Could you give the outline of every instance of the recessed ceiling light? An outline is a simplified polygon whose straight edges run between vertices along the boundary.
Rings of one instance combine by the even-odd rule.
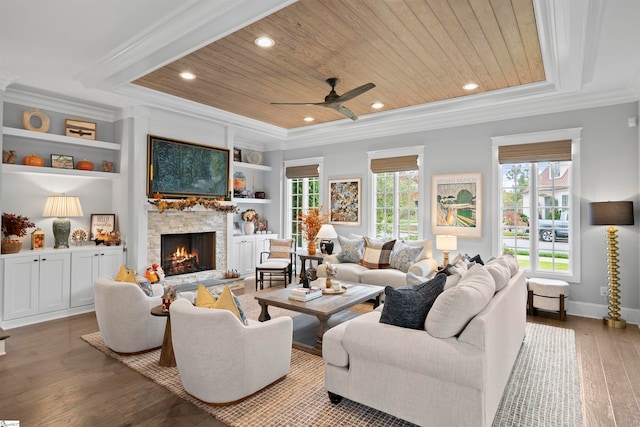
[[[190,72],[182,72],[178,75],[182,78],[186,80],[194,80],[196,77],[196,75]]]
[[[469,91],[477,89],[479,86],[479,84],[475,83],[471,82],[473,83],[468,83],[463,86],[463,89]]]
[[[272,47],[275,43],[275,42],[272,38],[268,37],[259,37],[255,39],[254,43],[258,46],[263,48],[267,48]]]
[[[375,102],[371,104],[371,107],[375,109],[379,109],[385,106],[384,105],[382,102]]]
[[[313,117],[305,117],[303,120],[306,122],[311,122],[315,120]]]

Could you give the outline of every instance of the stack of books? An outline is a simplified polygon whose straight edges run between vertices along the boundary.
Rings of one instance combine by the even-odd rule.
[[[290,291],[289,299],[292,300],[306,302],[318,298],[322,296],[322,292],[321,288],[317,287],[304,288],[302,287],[298,287],[296,288],[292,288]]]

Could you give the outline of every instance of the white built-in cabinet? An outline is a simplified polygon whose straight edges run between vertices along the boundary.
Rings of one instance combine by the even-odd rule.
[[[67,249],[46,249],[42,251],[25,251],[15,254],[1,256],[3,285],[3,307],[2,326],[7,328],[29,324],[93,310],[93,283],[99,275],[115,276],[119,267],[123,262],[123,248],[119,246],[103,247],[80,246]]]
[[[88,251],[75,252],[71,254],[72,263],[71,280],[70,291],[71,289],[70,301],[71,307],[78,307],[93,304],[93,284],[98,277],[105,276],[115,277],[118,270],[123,261],[123,254],[122,247],[101,247]]]
[[[255,234],[251,235],[242,235],[233,237],[231,269],[236,270],[242,275],[255,273],[255,266],[259,263],[261,252],[268,251],[270,245],[269,240],[278,238],[277,234]]]

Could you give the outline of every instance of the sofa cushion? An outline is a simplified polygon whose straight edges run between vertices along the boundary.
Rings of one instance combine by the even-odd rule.
[[[413,286],[418,285],[425,282],[429,280],[428,278],[421,276],[419,276],[412,272],[408,272],[406,276],[406,285],[409,286]]]
[[[337,272],[336,277],[339,280],[353,282],[357,283],[361,282],[361,274],[370,270],[356,263],[341,263],[336,265]],[[320,277],[326,277],[326,273],[324,275]]]
[[[429,334],[437,338],[448,338],[458,335],[472,318],[482,310],[492,298],[495,292],[495,286],[494,279],[484,266],[477,264],[471,267],[468,272],[464,274],[457,285],[443,292],[437,299],[428,314],[425,323],[425,328]]]
[[[507,284],[511,276],[509,267],[504,259],[500,258],[495,259],[485,265],[486,270],[491,274],[494,280],[495,284],[495,291],[497,292],[504,288]]]
[[[437,297],[442,293],[446,279],[446,274],[438,274],[435,278],[416,286],[397,288],[397,289],[390,286],[385,287],[385,302],[379,322],[406,328],[417,329],[423,329],[427,315]]]
[[[503,254],[498,258],[502,259],[509,268],[510,272],[510,277],[512,277],[519,271],[520,267],[518,262],[515,256],[511,254]]]
[[[390,259],[391,253],[395,244],[395,240],[380,242],[370,238],[366,237],[364,239],[364,252],[359,264],[370,269],[381,269],[390,268]]]
[[[370,270],[363,267],[363,271],[359,274],[359,282],[366,284],[385,286],[389,285],[395,287],[402,287],[407,286],[406,279],[406,274],[394,269],[374,269]],[[418,283],[423,283],[424,281]]]
[[[411,246],[401,241],[397,241],[394,246],[390,256],[390,267],[407,273],[412,264],[416,261],[421,252],[422,254],[423,248],[416,246]]]
[[[364,240],[360,238],[358,239],[349,239],[340,235],[338,238],[341,248],[341,252],[337,256],[338,260],[342,263],[359,263],[362,257],[363,253],[364,244]]]

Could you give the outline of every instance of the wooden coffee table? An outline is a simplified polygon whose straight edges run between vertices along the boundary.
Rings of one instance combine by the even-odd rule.
[[[347,289],[344,294],[326,295],[304,303],[288,299],[291,288],[260,291],[255,294],[255,298],[261,306],[260,321],[267,321],[271,318],[268,312],[268,306],[274,306],[317,317],[320,323],[316,331],[315,346],[294,340],[293,347],[321,356],[323,335],[329,328],[329,319],[334,315],[342,312],[356,305],[374,298],[374,308],[379,305],[381,295],[384,291],[384,287],[380,286],[342,282]]]

